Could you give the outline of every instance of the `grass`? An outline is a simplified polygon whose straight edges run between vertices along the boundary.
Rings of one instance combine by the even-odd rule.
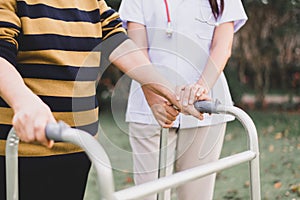
[[[250,115],[256,125],[259,137],[260,153],[261,189],[262,187],[262,200],[268,200],[281,199],[300,200],[300,194],[290,189],[300,184],[300,160],[298,156],[300,152],[300,113],[281,113],[268,111],[270,112],[250,112]],[[215,194],[215,199],[249,199],[249,188],[248,167],[246,163],[218,173]],[[244,148],[246,142],[240,133],[245,131],[237,121],[229,123],[224,145],[222,156],[232,154]]]
[[[249,114],[253,120],[258,130],[260,150],[260,164],[261,178],[262,200],[275,200],[279,199],[296,200],[300,200],[300,113],[275,112],[271,111],[248,111]],[[121,116],[116,116],[115,121],[109,113],[103,113],[100,118],[101,130],[100,140],[110,157],[114,171],[116,191],[133,185],[132,178],[132,164],[130,154],[130,146],[128,142],[127,129],[126,124],[121,122]],[[225,199],[239,200],[250,199],[249,194],[249,183],[248,168],[247,164],[242,164],[218,173],[217,177],[214,200],[227,200]],[[229,122],[221,157],[227,156],[242,151],[246,149],[247,141],[244,133],[244,129],[238,121]],[[95,187],[95,175],[92,173],[89,179],[87,194],[85,199],[89,200],[96,199],[98,194]]]

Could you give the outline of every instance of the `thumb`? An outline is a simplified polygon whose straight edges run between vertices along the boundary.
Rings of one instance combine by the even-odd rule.
[[[199,112],[199,111],[195,109],[193,105],[190,105],[188,109],[189,114],[195,117],[200,120],[203,120],[203,114]]]

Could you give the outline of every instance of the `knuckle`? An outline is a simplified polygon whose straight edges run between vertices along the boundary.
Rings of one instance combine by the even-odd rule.
[[[43,130],[43,126],[39,124],[35,124],[33,128],[33,129],[35,133],[42,132]]]
[[[30,141],[30,142],[35,140],[35,136],[32,134],[31,134],[27,136],[29,141]]]
[[[23,135],[21,138],[22,141],[29,143],[29,142],[33,142],[35,139],[35,137],[31,134],[25,134],[27,135]]]

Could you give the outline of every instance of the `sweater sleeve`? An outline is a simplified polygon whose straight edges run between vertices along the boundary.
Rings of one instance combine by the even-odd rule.
[[[122,43],[129,38],[126,34],[126,30],[122,27],[122,21],[119,16],[118,12],[108,6],[104,0],[99,0],[100,16],[101,20],[102,32],[103,41],[100,45],[100,49],[102,53],[102,55],[106,58],[108,58],[112,51],[116,48]]]
[[[1,15],[0,22],[0,57],[4,58],[5,59],[9,62],[14,65],[16,65],[16,60],[18,45],[17,39],[21,29],[21,25],[20,20],[16,13],[16,1],[14,0],[0,0],[0,17]]]
[[[125,29],[122,26],[122,21],[119,16],[118,12],[115,11],[115,10],[108,6],[104,0],[100,0],[99,3],[100,10],[100,14],[103,38],[104,40],[112,35],[116,34],[117,33],[126,33]]]

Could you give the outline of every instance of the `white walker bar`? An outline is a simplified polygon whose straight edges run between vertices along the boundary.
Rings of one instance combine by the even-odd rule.
[[[242,110],[233,106],[226,106],[210,102],[196,102],[194,107],[201,112],[216,113],[224,113],[233,115],[241,122],[247,132],[248,140],[248,150],[237,154],[220,159],[220,160],[179,172],[166,177],[162,177],[157,180],[149,182],[121,190],[115,192],[112,169],[108,156],[105,151],[95,138],[83,131],[70,128],[62,122],[55,124],[49,124],[46,129],[47,137],[56,141],[63,141],[73,143],[83,148],[89,157],[95,167],[98,177],[99,192],[101,196],[101,200],[129,200],[140,199],[151,194],[162,193],[165,189],[173,188],[186,183],[200,178],[245,162],[249,162],[250,186],[251,200],[261,200],[260,185],[259,148],[256,128],[251,118]],[[6,153],[7,200],[18,200],[18,160],[17,162],[18,139],[12,128],[7,138]]]
[[[160,142],[159,157],[158,174],[158,178],[161,178],[166,176],[167,164],[167,153],[168,139],[169,129],[167,128],[162,128],[160,134]],[[160,191],[160,192],[157,196],[157,200],[165,200],[165,191]]]

